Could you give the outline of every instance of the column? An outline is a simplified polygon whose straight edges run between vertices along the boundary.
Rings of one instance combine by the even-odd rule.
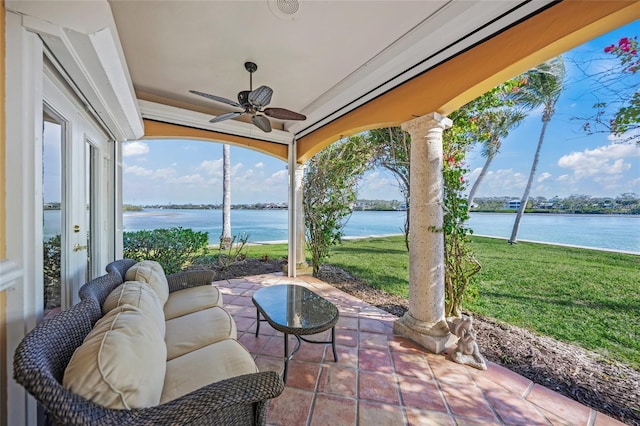
[[[296,194],[295,202],[296,216],[295,236],[296,240],[296,269],[297,275],[312,274],[312,268],[306,261],[306,254],[305,250],[306,246],[304,208],[303,202],[304,192],[304,174],[305,164],[297,164],[294,173],[294,190]]]
[[[404,123],[401,128],[411,135],[410,194],[409,294],[409,310],[403,317],[394,323],[394,331],[398,334],[414,341],[434,353],[441,353],[452,338],[444,314],[444,236],[441,230],[443,225],[443,160],[442,133],[444,129],[451,127],[451,120],[436,113],[431,113]]]

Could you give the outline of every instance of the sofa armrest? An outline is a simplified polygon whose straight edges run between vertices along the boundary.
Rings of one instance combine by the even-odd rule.
[[[211,285],[215,277],[215,272],[208,270],[203,270],[199,271],[187,271],[168,275],[167,280],[170,293],[176,291],[187,288],[207,285]]]

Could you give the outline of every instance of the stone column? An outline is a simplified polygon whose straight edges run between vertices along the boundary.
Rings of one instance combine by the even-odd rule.
[[[401,128],[411,134],[410,195],[409,294],[409,309],[405,316],[394,323],[394,332],[416,342],[432,352],[441,353],[452,338],[444,314],[444,237],[441,230],[443,225],[443,160],[442,133],[444,129],[451,127],[451,120],[436,113],[431,113],[404,123]]]
[[[312,274],[312,268],[306,261],[306,253],[305,251],[306,245],[304,211],[303,199],[304,193],[304,185],[303,183],[305,164],[296,164],[294,172],[295,207],[296,211],[295,237],[296,241],[296,275]]]

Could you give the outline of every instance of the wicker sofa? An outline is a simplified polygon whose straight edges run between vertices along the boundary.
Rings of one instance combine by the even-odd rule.
[[[214,274],[208,271],[186,272],[166,276],[167,299],[161,306],[163,318],[158,319],[155,299],[142,295],[156,291],[152,283],[146,288],[135,283],[145,280],[150,272],[148,266],[129,259],[114,261],[107,266],[107,274],[90,281],[79,290],[80,303],[39,324],[22,340],[14,355],[14,377],[44,408],[48,421],[67,425],[152,425],[265,424],[268,400],[281,394],[285,385],[275,372],[258,372],[252,358],[236,340],[235,322],[221,307],[221,295],[211,284]],[[164,344],[159,345],[157,335],[164,336]],[[91,346],[99,348],[99,354],[91,353]],[[116,348],[115,352],[105,353],[110,348]]]

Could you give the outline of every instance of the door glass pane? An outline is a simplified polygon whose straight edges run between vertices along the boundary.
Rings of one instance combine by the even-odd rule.
[[[43,147],[42,164],[43,176],[43,256],[44,294],[44,315],[61,307],[62,290],[61,257],[61,243],[64,213],[63,195],[62,166],[62,145],[64,126],[53,117],[45,112],[43,116]]]
[[[94,204],[94,200],[92,188],[94,187],[94,175],[96,150],[90,142],[86,140],[85,145],[85,192],[86,214],[85,218],[86,222],[86,240],[85,245],[87,248],[87,263],[85,281],[89,281],[92,277],[92,236],[95,235],[95,226],[96,226],[93,206]]]

